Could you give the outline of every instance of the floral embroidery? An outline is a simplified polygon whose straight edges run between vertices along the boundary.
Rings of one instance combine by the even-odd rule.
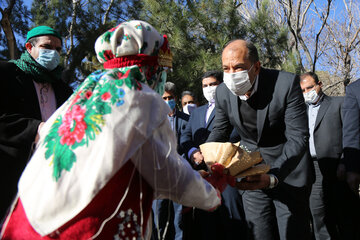
[[[142,239],[141,236],[141,228],[138,222],[138,216],[134,213],[132,209],[128,209],[127,211],[120,211],[120,212],[117,216],[121,221],[118,225],[118,230],[117,235],[114,236],[114,240],[127,239]]]
[[[53,166],[53,176],[56,181],[61,177],[62,170],[70,171],[73,165],[76,161],[76,155],[74,151],[77,147],[88,146],[89,142],[94,140],[101,131],[105,123],[104,115],[111,114],[113,105],[119,107],[125,103],[124,99],[126,92],[123,87],[126,86],[128,89],[141,90],[143,86],[136,80],[143,81],[143,76],[137,67],[130,68],[126,67],[125,68],[108,70],[99,70],[88,76],[77,92],[68,100],[70,103],[65,113],[58,116],[54,122],[47,136],[45,137],[44,144],[46,148],[45,157],[48,161],[49,157]]]
[[[123,38],[126,42],[127,41],[131,39],[131,36],[127,34],[124,34]]]
[[[114,32],[119,26],[119,25],[116,27],[112,28],[106,32],[102,35],[102,44],[103,42],[104,41],[110,43],[110,39]]]
[[[81,142],[82,139],[85,133],[85,129],[88,127],[84,121],[84,114],[86,110],[81,108],[79,105],[75,105],[73,108],[64,115],[63,123],[62,124],[59,128],[59,136],[61,136],[60,142],[62,145],[66,144],[70,146],[74,144],[76,140],[76,142]]]
[[[102,59],[106,61],[109,60],[113,59],[115,57],[111,50],[105,50],[101,52],[100,51],[99,55]]]
[[[141,31],[142,27],[141,24],[139,24],[135,25],[135,27],[136,29],[140,29]]]

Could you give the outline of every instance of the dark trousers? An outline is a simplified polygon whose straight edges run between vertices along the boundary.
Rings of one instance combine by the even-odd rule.
[[[273,189],[267,190],[247,190],[242,194],[245,214],[245,216],[248,223],[249,233],[249,239],[260,240],[274,240],[278,239],[285,240],[306,240],[310,239],[309,198],[311,187],[296,188],[280,182],[279,185]]]
[[[159,200],[154,200],[152,205],[153,215],[153,219],[152,240],[179,240],[183,238],[183,232],[181,227],[182,223],[182,206],[170,200],[166,199]]]
[[[314,166],[316,177],[315,183],[313,185],[310,197],[310,208],[312,216],[313,230],[316,240],[324,240],[331,239],[336,240],[340,239],[347,240],[360,239],[360,202],[358,196],[354,195],[345,182],[342,182],[337,179],[336,172],[339,160],[337,159],[313,159]]]
[[[235,239],[240,240],[247,240],[247,230],[241,195],[239,193],[237,189],[227,186],[225,190],[222,194],[222,204],[215,212],[209,212],[194,208],[183,208],[185,209],[183,217],[184,235],[184,240],[194,240],[192,239],[201,240],[231,240]]]

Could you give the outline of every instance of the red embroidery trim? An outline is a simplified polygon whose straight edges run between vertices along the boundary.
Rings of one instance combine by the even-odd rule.
[[[125,56],[115,58],[110,60],[106,61],[103,65],[105,69],[118,68],[126,67],[127,66],[138,65],[139,67],[146,66],[157,66],[158,64],[158,56],[151,56],[144,54],[139,54],[135,55]]]

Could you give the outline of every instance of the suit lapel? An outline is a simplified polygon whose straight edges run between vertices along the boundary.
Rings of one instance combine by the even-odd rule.
[[[205,126],[207,129],[213,120],[215,116],[215,114],[216,108],[215,110],[216,106],[211,113],[207,122],[205,125],[207,126]],[[206,115],[206,110],[205,113]]]
[[[318,127],[325,114],[327,110],[330,105],[330,100],[325,94],[324,97],[323,101],[320,105],[320,106],[316,119],[315,123],[314,130]]]
[[[263,73],[263,69],[262,68],[259,74],[258,81],[257,93],[256,93],[258,97],[257,98],[258,103],[257,104],[258,108],[257,113],[257,131],[258,137],[257,139],[258,143],[261,137],[266,117],[267,117],[269,106],[269,102],[267,101],[268,97],[268,93],[266,90],[272,88],[268,88],[265,84],[263,77],[262,78]]]
[[[207,105],[202,105],[199,109],[197,113],[196,112],[197,116],[198,126],[201,126],[199,127],[204,128],[206,125],[206,119],[205,119],[206,117]]]
[[[235,107],[230,108],[233,109],[237,109],[234,119],[236,123],[235,125],[240,127],[239,128],[243,131],[245,131],[247,132],[243,126],[241,121],[240,110],[240,106],[241,102],[238,96],[236,96],[229,91],[230,92],[229,97],[230,95],[230,104]]]
[[[257,129],[258,137],[257,141],[259,142],[263,129],[265,121],[268,111],[269,105],[266,105],[266,107],[257,111]]]

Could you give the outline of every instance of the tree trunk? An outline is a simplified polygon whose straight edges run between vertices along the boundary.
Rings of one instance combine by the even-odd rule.
[[[9,52],[10,59],[17,59],[19,55],[19,51],[16,44],[16,39],[10,22],[10,18],[13,7],[15,3],[15,0],[10,0],[8,8],[4,9],[0,8],[2,16],[0,23],[5,34],[7,40],[7,44]]]

